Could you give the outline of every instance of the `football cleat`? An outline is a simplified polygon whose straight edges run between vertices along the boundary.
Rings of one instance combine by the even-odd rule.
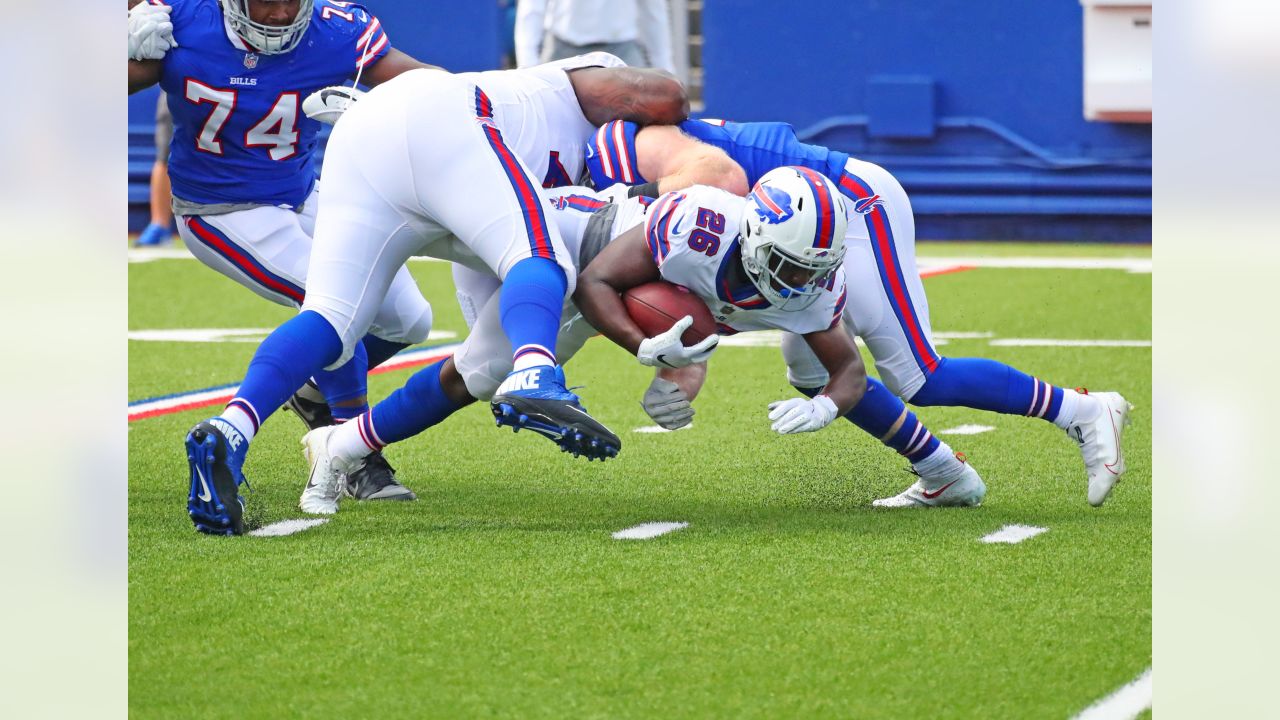
[[[169,227],[155,223],[151,223],[140,233],[135,243],[135,247],[161,247],[169,245],[173,242],[173,234]]]
[[[491,408],[498,426],[508,425],[516,432],[523,428],[542,434],[553,441],[565,452],[585,456],[590,460],[616,457],[621,448],[621,442],[617,435],[590,416],[580,403],[578,396],[566,390],[562,367],[549,365],[514,371],[508,375],[491,400]]]
[[[249,443],[235,427],[218,416],[197,424],[186,436],[185,445],[190,471],[190,487],[188,501],[188,513],[197,530],[205,534],[226,535],[244,534],[244,500],[238,493],[238,486],[245,482],[242,467]]]
[[[302,391],[296,393],[286,402],[285,407],[297,415],[309,430],[314,430],[318,428],[334,425],[335,421],[331,411],[327,403],[322,401],[316,401],[303,396]],[[309,380],[306,385],[313,389],[318,390],[313,382]]]
[[[1129,422],[1129,412],[1135,407],[1118,393],[1109,392],[1089,394],[1103,403],[1102,410],[1093,421],[1085,423],[1074,423],[1065,432],[1079,445],[1086,469],[1088,482],[1087,499],[1090,505],[1097,507],[1103,504],[1126,469],[1121,442],[1124,429]]]
[[[310,472],[308,482],[300,498],[299,506],[305,512],[313,514],[333,514],[337,512],[339,499],[348,473],[354,468],[343,459],[332,456],[328,450],[328,439],[338,427],[330,426],[316,429],[309,432],[302,438],[303,452],[310,468]]]
[[[952,476],[948,479],[933,479],[923,477],[904,491],[896,496],[874,500],[872,505],[876,507],[894,508],[913,507],[971,507],[980,505],[985,496],[986,487],[976,470],[957,453],[957,458],[961,460],[962,470],[958,476]]]
[[[364,458],[364,463],[347,475],[343,490],[345,494],[358,500],[385,500],[404,501],[417,500],[414,492],[398,482],[393,468],[380,451],[375,451]]]

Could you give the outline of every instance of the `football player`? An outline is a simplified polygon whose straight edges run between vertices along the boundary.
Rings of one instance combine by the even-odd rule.
[[[200,530],[227,535],[243,531],[238,487],[247,446],[261,424],[312,373],[350,360],[409,256],[425,255],[457,262],[500,279],[500,323],[513,348],[512,371],[490,401],[499,424],[541,432],[566,450],[601,460],[618,454],[618,437],[592,418],[565,386],[564,374],[557,364],[556,341],[564,296],[573,289],[577,272],[554,223],[547,222],[543,186],[561,185],[584,173],[585,140],[591,128],[618,118],[642,123],[679,121],[687,115],[688,102],[683,86],[669,74],[623,67],[616,57],[599,53],[527,69],[455,75],[431,70],[412,70],[370,91],[343,114],[330,139],[321,180],[326,189],[319,211],[308,273],[308,291],[299,314],[272,333],[259,347],[236,394],[221,415],[199,424],[188,434],[192,490],[189,510]],[[441,391],[438,373],[422,377],[434,402],[405,410],[417,424],[422,414],[451,412],[455,406]],[[299,503],[308,512],[331,513],[337,510],[337,488],[311,483]],[[399,431],[390,426],[381,439],[394,442]]]
[[[310,464],[312,483],[338,487],[343,474],[358,471],[365,458],[391,441],[406,438],[440,422],[454,410],[477,400],[488,400],[512,368],[511,348],[502,332],[495,278],[455,265],[455,280],[462,309],[471,331],[460,349],[451,357],[418,373],[403,387],[356,420],[341,427],[316,429],[304,439],[304,452]],[[611,241],[645,244],[647,197],[615,198],[577,186],[548,191],[549,216],[559,229],[569,255],[580,268],[588,266]],[[876,436],[912,460],[923,476],[966,485],[975,501],[981,498],[981,479],[916,419],[896,397],[881,387],[856,403],[867,425],[876,427]],[[859,356],[840,326],[831,327],[839,291],[833,276],[831,289],[779,303],[792,303],[802,312],[742,313],[736,322],[769,328],[775,321],[800,330],[819,328],[811,337],[820,347],[827,347],[838,381],[830,384],[833,397],[857,395],[858,376],[865,378]],[[707,237],[679,232],[681,206],[688,210],[706,196],[706,205],[729,212],[742,212],[742,201],[710,188],[694,188],[682,200],[653,206],[666,215],[649,218],[651,233],[667,227],[676,243],[694,238],[695,244],[707,241]],[[653,365],[658,357],[673,362],[705,360],[719,341],[715,335],[685,349],[678,339],[689,320],[656,337],[643,339],[643,361]],[[565,364],[596,332],[572,302],[565,302],[556,355]],[[677,399],[645,397],[646,407],[665,428],[681,427],[690,421],[694,413],[687,398],[696,395],[699,382],[688,384],[687,395]],[[794,409],[809,404],[798,399],[772,407],[779,432],[798,432],[818,427],[796,423]],[[812,202],[808,211],[801,206],[790,228],[802,227],[809,215],[817,215]],[[780,191],[778,184],[761,181],[765,198]],[[819,411],[829,408],[829,396],[814,400]],[[814,308],[800,308],[826,297],[827,303]],[[670,273],[689,260],[664,265]],[[736,268],[740,255],[730,261],[727,250],[725,260]],[[835,224],[836,208],[831,207],[831,222]],[[840,198],[828,189],[824,197]],[[778,201],[792,208],[790,199]],[[785,189],[787,177],[778,180]],[[705,367],[694,363],[686,369]]]
[[[274,303],[298,307],[304,298],[318,199],[316,147],[320,123],[301,114],[301,99],[358,75],[365,84],[377,85],[410,69],[432,68],[394,49],[378,19],[357,3],[323,0],[149,0],[130,10],[130,93],[158,82],[166,92],[175,130],[168,154],[174,210],[185,245],[198,260]],[[367,410],[366,372],[404,348],[427,339],[433,313],[406,270],[397,274],[354,358],[341,368],[316,374],[288,403],[310,429],[351,418]],[[413,492],[396,481],[392,467],[377,455],[360,472],[351,474],[347,491],[361,499],[413,500]]]
[[[674,191],[695,182],[714,184],[738,192],[780,165],[801,165],[825,176],[840,189],[851,209],[844,265],[850,294],[843,322],[867,343],[884,384],[896,395],[916,406],[959,406],[1041,418],[1057,425],[1080,447],[1086,470],[1088,503],[1101,506],[1125,469],[1121,440],[1131,406],[1120,393],[1076,391],[1058,387],[991,359],[943,357],[932,343],[927,300],[916,266],[914,219],[906,192],[884,168],[820,146],[801,143],[786,123],[739,123],[704,120],[682,122],[679,127],[642,128],[620,121],[602,127],[590,138],[588,164],[596,188],[624,182],[638,195]],[[809,394],[828,380],[822,361],[795,333],[784,336],[783,345],[791,384]],[[875,501],[878,506],[901,508],[971,503],[923,477],[899,495]]]

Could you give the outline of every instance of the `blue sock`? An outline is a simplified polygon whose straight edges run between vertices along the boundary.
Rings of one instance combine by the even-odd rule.
[[[845,418],[905,457],[913,464],[931,455],[940,445],[940,441],[907,409],[902,401],[877,379],[868,377],[866,391],[863,397]],[[816,395],[822,388],[798,388],[799,391],[810,397]],[[900,418],[904,418],[902,424],[890,435],[890,431]]]
[[[367,334],[361,341],[367,353],[369,369],[377,367],[401,351],[409,346],[409,344],[390,341],[379,338],[371,334]]]
[[[257,431],[259,425],[285,402],[310,377],[338,358],[342,350],[341,338],[323,317],[312,311],[304,311],[281,325],[264,340],[256,352],[248,367],[245,378],[228,408],[235,406],[244,412],[252,422],[249,437]]]
[[[384,446],[413,436],[442,421],[460,408],[444,392],[440,379],[441,370],[445,361],[442,360],[415,373],[405,385],[377,404],[369,414],[374,430],[371,434],[377,444]]]
[[[563,269],[551,259],[532,257],[520,261],[511,268],[502,284],[500,299],[500,315],[502,327],[510,342],[517,360],[526,354],[545,355],[551,364],[556,364],[555,347],[567,285],[567,280]]]
[[[340,422],[354,418],[368,410],[367,397],[367,388],[368,358],[363,344],[356,344],[352,359],[335,370],[325,370],[317,373],[312,377],[328,403],[333,417]],[[358,399],[365,400],[358,405],[349,402]]]
[[[1041,417],[1051,421],[1056,419],[1063,402],[1063,390],[1025,374],[1008,365],[992,360],[980,358],[949,358],[943,358],[921,389],[909,400],[915,406],[961,406],[1007,414]]]

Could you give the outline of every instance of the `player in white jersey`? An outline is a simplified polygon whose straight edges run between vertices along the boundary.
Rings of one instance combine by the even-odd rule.
[[[262,342],[237,393],[221,416],[200,425],[218,430],[233,453],[206,452],[192,475],[223,469],[219,497],[228,497],[242,480],[243,450],[261,422],[288,397],[285,387],[323,367],[344,363],[368,328],[394,277],[410,256],[423,255],[452,260],[502,279],[499,312],[502,328],[514,347],[513,371],[490,402],[498,424],[531,429],[552,439],[564,450],[599,460],[618,454],[618,437],[592,418],[567,389],[556,355],[556,339],[564,296],[573,289],[577,274],[555,226],[546,219],[542,184],[560,167],[570,177],[583,174],[582,151],[590,127],[622,116],[641,123],[677,121],[687,113],[687,97],[678,81],[663,73],[620,67],[613,56],[595,54],[525,70],[457,75],[432,70],[410,71],[374,89],[345,112],[330,138],[321,180],[327,190],[318,212],[306,297],[300,313]],[[431,402],[412,402],[381,438],[390,442],[425,416],[457,409],[441,388],[438,372],[422,379]],[[337,510],[337,488],[313,484],[303,494],[302,508],[308,512],[331,513]],[[238,503],[213,503],[201,510],[210,524],[242,532]]]
[[[847,416],[910,460],[920,476],[951,495],[955,504],[978,505],[986,491],[978,474],[935,437],[883,386],[870,386],[858,350],[842,322],[847,296],[843,266],[847,220],[846,202],[828,179],[806,167],[781,167],[763,175],[747,199],[704,185],[662,195],[649,212],[645,226],[614,241],[583,271],[574,300],[588,321],[605,335],[661,372],[694,366],[706,359],[706,347],[683,347],[678,339],[692,318],[682,319],[670,331],[649,339],[628,316],[619,297],[626,289],[660,279],[685,287],[705,302],[723,333],[777,328],[797,334],[820,360],[829,378],[810,399],[793,398],[769,404],[769,418],[780,435],[821,429],[838,416]],[[689,388],[660,376],[645,397],[646,410],[667,427],[687,424]]]

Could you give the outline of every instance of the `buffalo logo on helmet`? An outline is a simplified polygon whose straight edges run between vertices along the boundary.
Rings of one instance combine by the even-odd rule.
[[[854,211],[859,214],[868,214],[878,207],[883,206],[883,199],[877,194],[857,200],[854,205]]]
[[[763,223],[772,224],[780,224],[793,216],[792,200],[789,194],[784,191],[766,184],[760,184],[755,187],[751,196],[755,204],[755,211]]]

